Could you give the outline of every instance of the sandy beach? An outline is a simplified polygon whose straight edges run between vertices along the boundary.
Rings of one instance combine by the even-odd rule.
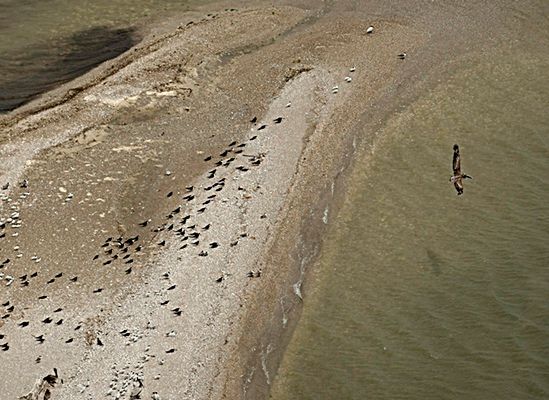
[[[356,145],[371,142],[383,121],[430,84],[456,60],[489,44],[469,42],[475,31],[465,31],[459,21],[481,13],[473,7],[460,14],[450,9],[433,9],[412,21],[406,15],[419,14],[420,1],[397,13],[385,5],[363,11],[348,2],[318,4],[309,0],[275,7],[259,2],[245,2],[236,10],[219,3],[162,21],[144,32],[144,39],[133,49],[0,118],[0,261],[2,318],[0,322],[0,360],[4,368],[0,391],[2,399],[39,398],[49,389],[52,399],[142,398],[147,399],[258,399],[266,396],[284,347],[299,316],[305,273],[318,250],[325,227],[337,213],[338,194]],[[56,368],[58,375],[53,385],[42,380]],[[422,30],[422,24],[434,15],[440,21]],[[438,46],[445,37],[453,46]]]

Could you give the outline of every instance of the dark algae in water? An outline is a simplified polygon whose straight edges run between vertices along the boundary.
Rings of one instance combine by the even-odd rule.
[[[53,0],[49,1],[37,0],[0,0],[0,113],[8,112],[31,100],[40,94],[48,91],[87,72],[103,62],[113,58],[128,50],[140,40],[139,28],[167,16],[172,16],[189,9],[189,1],[183,0]]]
[[[132,47],[138,41],[131,28],[120,29],[105,27],[94,27],[75,33],[67,38],[50,42],[46,45],[30,46],[4,55],[0,61],[0,70],[4,71],[0,79],[0,112],[9,111],[27,102],[36,96],[85,73],[105,61],[115,57]]]

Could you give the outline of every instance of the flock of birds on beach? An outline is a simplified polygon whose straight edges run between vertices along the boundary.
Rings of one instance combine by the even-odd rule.
[[[110,236],[104,240],[91,260],[93,264],[115,268],[122,266],[125,274],[132,274],[138,263],[137,256],[145,251],[161,248],[167,245],[166,233],[171,233],[178,243],[179,250],[194,251],[198,257],[208,257],[210,253],[223,245],[217,241],[205,239],[206,234],[214,224],[195,221],[196,217],[206,212],[209,205],[217,199],[227,182],[227,176],[221,177],[230,167],[238,163],[233,170],[242,173],[261,165],[266,157],[265,153],[248,154],[244,153],[246,146],[258,138],[269,126],[264,123],[260,124],[255,116],[250,121],[253,127],[251,136],[244,142],[233,141],[217,155],[206,156],[203,160],[211,166],[207,173],[208,184],[203,187],[186,186],[179,197],[174,190],[164,194],[166,198],[173,198],[175,205],[159,225],[153,225],[153,218],[145,219],[135,227],[135,231],[142,230],[153,235],[152,243],[144,244],[140,234],[127,237],[121,236]],[[4,313],[1,317],[3,324],[14,323],[19,329],[35,331],[32,335],[37,346],[43,345],[49,338],[45,331],[46,327],[61,328],[66,326],[63,307],[57,307],[39,321],[24,319],[17,321],[11,321],[13,315],[19,315],[17,305],[10,299],[0,299]],[[0,280],[8,289],[16,285],[27,287],[40,277],[45,280],[44,286],[48,287],[56,282],[63,281],[73,285],[81,282],[78,275],[67,275],[67,271],[61,271],[45,279],[38,268],[32,272],[15,277],[7,271],[17,269],[16,262],[26,260],[17,244],[12,249],[16,254],[15,258],[7,257],[0,261]],[[15,201],[7,195],[1,195],[0,199],[11,211],[8,217],[0,219],[0,243],[10,235],[16,242],[22,225],[21,212],[22,202],[30,196],[29,183],[26,179],[18,185],[24,190],[19,196],[19,201]],[[113,384],[124,373],[120,370],[106,395],[117,398],[129,394],[131,399],[138,399],[142,382],[143,377],[138,373],[126,375],[126,382],[116,391]],[[72,333],[62,339],[67,346],[78,340],[78,331],[89,346],[104,346],[100,337],[86,334],[84,321],[68,328]],[[174,317],[180,317],[183,312],[181,307],[169,307],[170,299],[166,298],[158,304],[162,307],[166,307]],[[177,285],[170,282],[170,272],[165,272],[160,279],[166,282],[165,293],[176,291]],[[10,351],[10,343],[6,334],[0,329],[0,351],[5,352]],[[124,329],[118,333],[129,341],[137,341],[140,334]],[[226,245],[233,247],[249,236],[245,231]],[[253,270],[246,273],[248,278],[259,278],[262,270]],[[93,296],[105,292],[105,287],[96,287],[90,290]],[[34,254],[29,260],[38,265],[43,259]],[[240,185],[237,190],[242,192],[242,198],[247,199],[250,195]],[[277,117],[271,122],[276,125],[283,123],[284,117]],[[48,294],[42,294],[37,297],[37,302],[48,299]],[[175,352],[177,348],[167,348],[164,353],[171,354]],[[214,282],[220,283],[226,278],[222,274]],[[166,337],[175,337],[175,331],[166,332]],[[69,202],[73,197],[70,192],[64,200]],[[39,364],[43,358],[40,354],[34,361]],[[158,393],[153,393],[153,398],[160,398]],[[10,184],[6,184],[2,190],[7,190]],[[171,175],[171,171],[166,171],[165,175]],[[6,290],[2,295],[9,294]]]
[[[144,219],[131,231],[138,232],[142,229],[145,234],[134,234],[129,236],[115,235],[105,238],[90,261],[95,265],[112,268],[122,267],[124,275],[132,274],[140,264],[138,257],[144,253],[176,242],[179,250],[189,252],[201,257],[207,257],[218,248],[227,245],[233,247],[249,236],[245,231],[226,244],[208,238],[214,223],[199,223],[196,217],[205,213],[211,203],[217,200],[227,183],[227,172],[232,165],[234,172],[243,173],[261,165],[266,157],[266,153],[245,154],[246,147],[270,126],[261,122],[255,117],[250,120],[252,126],[251,135],[243,142],[233,141],[218,154],[205,156],[203,161],[210,166],[206,174],[209,183],[203,187],[186,186],[180,195],[176,188],[164,194],[165,198],[174,199],[174,205],[160,224],[153,224],[153,218]],[[13,299],[1,299],[0,352],[10,352],[10,340],[1,328],[7,324],[16,324],[18,329],[33,331],[32,336],[37,346],[44,344],[48,339],[47,329],[66,329],[65,333],[72,332],[62,338],[64,344],[69,345],[78,340],[85,340],[88,346],[104,346],[101,337],[87,334],[84,321],[68,327],[62,306],[55,307],[38,322],[28,319],[12,320],[23,314]],[[79,276],[62,271],[44,278],[39,268],[16,277],[10,270],[17,270],[17,263],[25,261],[39,265],[42,259],[39,255],[24,256],[17,244],[11,247],[16,256],[0,259],[0,283],[7,288],[0,295],[9,295],[10,288],[14,286],[27,287],[34,283],[50,287],[56,282],[62,281],[70,285],[80,283]],[[4,204],[4,209],[9,209],[9,215],[0,218],[0,244],[11,236],[11,242],[17,241],[22,224],[21,207],[24,201],[31,196],[29,180],[19,182],[18,200],[0,192],[0,199]],[[127,396],[131,399],[139,399],[143,386],[143,372],[132,373],[126,370],[116,373],[107,395],[116,398]],[[42,379],[43,391],[49,391],[57,383],[59,376],[56,370]],[[167,296],[158,305],[166,308],[173,317],[179,317],[184,313],[181,307],[169,306],[170,300]],[[139,340],[140,334],[124,328],[118,333],[130,342]],[[175,291],[178,287],[170,281],[170,272],[165,272],[160,278],[166,282],[165,293]],[[258,269],[247,272],[247,278],[260,278],[262,271]],[[106,292],[104,286],[90,289],[93,296]],[[272,120],[272,125],[282,124],[285,118],[281,116]],[[38,304],[48,298],[47,291],[37,297]],[[249,195],[240,185],[237,189],[245,200]],[[170,347],[164,350],[167,355],[173,353],[178,349]],[[165,332],[165,337],[175,337],[176,331]],[[154,391],[151,398],[159,400],[161,395]],[[214,282],[221,283],[226,277],[222,274]],[[64,201],[71,201],[73,194],[68,192]],[[40,364],[43,355],[37,355],[35,362]],[[397,58],[404,60],[407,53],[400,53]],[[331,93],[337,94],[340,87],[334,86]],[[152,243],[142,238],[152,234]],[[10,184],[6,183],[1,189],[5,191],[9,189]],[[353,79],[348,75],[344,80],[349,84]],[[365,33],[371,34],[374,28],[370,26]],[[174,240],[166,240],[169,232]],[[164,175],[172,175],[167,170]],[[354,66],[349,72],[355,72]],[[285,107],[292,107],[290,102]],[[2,246],[4,251],[9,250]]]

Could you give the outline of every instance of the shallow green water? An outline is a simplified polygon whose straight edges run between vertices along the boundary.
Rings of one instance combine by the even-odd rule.
[[[549,64],[518,55],[503,62],[488,58],[462,71],[391,120],[370,154],[370,148],[358,157],[345,203],[327,238],[303,313],[272,389],[271,397],[277,400],[304,399],[549,399],[549,111]],[[465,182],[465,194],[458,197],[450,183],[452,146],[456,142],[461,148],[463,171],[475,179]]]

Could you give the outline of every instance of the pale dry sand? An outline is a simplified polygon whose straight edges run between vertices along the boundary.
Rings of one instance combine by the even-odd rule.
[[[320,246],[325,226],[337,213],[338,189],[357,143],[370,142],[385,119],[427,84],[423,70],[445,64],[445,50],[426,57],[433,45],[430,31],[383,8],[364,13],[351,3],[293,2],[295,6],[270,7],[254,1],[241,3],[247,8],[212,13],[198,11],[169,19],[151,28],[140,45],[80,78],[0,119],[0,184],[11,182],[0,205],[1,219],[7,222],[0,240],[0,262],[11,259],[2,266],[0,343],[10,347],[0,353],[3,367],[2,398],[11,399],[28,393],[36,382],[56,368],[62,381],[52,389],[52,399],[130,398],[132,392],[143,398],[177,399],[264,398],[286,342],[298,316],[304,272]],[[466,46],[456,39],[453,51],[463,55]],[[138,236],[137,240],[117,246],[113,242]],[[27,189],[17,186],[24,178],[29,180]],[[405,50],[409,55],[405,61],[396,56]],[[442,33],[458,28],[437,26]],[[371,36],[365,32],[371,24],[376,28]],[[145,228],[138,223],[151,219]],[[15,278],[8,286],[7,274]]]

